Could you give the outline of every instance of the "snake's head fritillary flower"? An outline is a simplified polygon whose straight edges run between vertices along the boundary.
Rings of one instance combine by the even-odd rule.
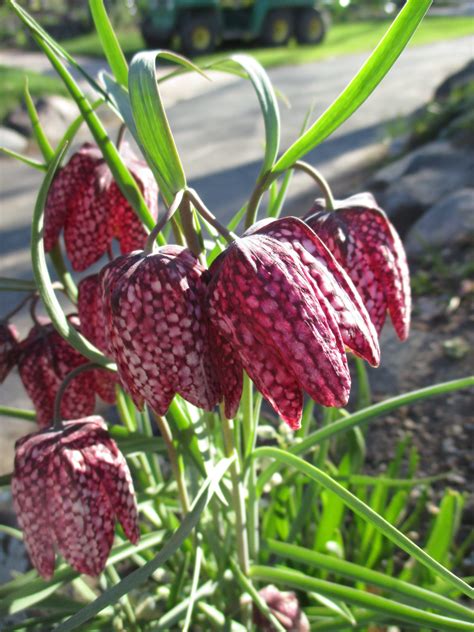
[[[50,322],[33,326],[28,336],[21,344],[21,351],[18,362],[18,367],[21,380],[36,410],[38,423],[41,428],[49,426],[53,420],[54,404],[56,395],[62,382],[70,371],[79,366],[86,363],[87,359],[83,356],[61,337]],[[78,374],[71,382],[66,389],[61,404],[61,414],[63,418],[68,419],[92,414],[95,406],[94,380],[92,370]],[[77,319],[70,318],[71,322],[78,328]]]
[[[78,312],[81,325],[81,333],[97,347],[101,351],[107,355],[107,349],[105,329],[105,317],[102,302],[102,290],[100,280],[98,274],[93,274],[81,280],[78,286]],[[95,389],[100,398],[110,404],[115,403],[115,387],[118,383],[118,379],[117,374],[106,369],[94,369]]]
[[[259,595],[262,597],[274,616],[283,627],[290,632],[309,632],[310,626],[308,619],[305,614],[301,610],[298,600],[294,592],[285,592],[278,590],[274,585],[269,585],[259,591]],[[258,610],[254,607],[254,621],[259,631],[264,632],[274,632],[274,628],[270,621]]]
[[[19,338],[17,330],[13,324],[0,323],[0,383],[3,383],[6,378],[13,367],[16,364],[19,350]]]
[[[377,332],[380,333],[384,325],[388,311],[398,337],[403,341],[408,337],[410,325],[411,299],[409,270],[404,249],[399,236],[384,212],[379,208],[373,196],[369,193],[361,193],[342,200],[336,200],[334,210],[330,212],[326,211],[324,201],[318,199],[305,220],[329,248],[334,256],[349,275],[361,296]]]
[[[42,577],[49,580],[54,572],[56,549],[76,571],[94,576],[103,570],[113,542],[115,519],[119,521],[128,539],[135,544],[139,539],[136,502],[130,472],[124,457],[108,434],[106,425],[102,417],[92,416],[65,422],[61,431],[52,430],[40,431],[26,436],[17,441],[12,486],[14,506],[31,561]]]
[[[108,350],[118,366],[120,380],[130,393],[136,405],[141,408],[144,401],[159,415],[165,414],[176,392],[191,403],[206,410],[211,410],[220,399],[220,390],[211,359],[208,324],[205,309],[205,270],[190,250],[177,246],[165,246],[150,254],[139,252],[115,259],[101,271]]]
[[[287,218],[257,225],[233,243],[215,260],[210,269],[211,278],[208,290],[208,307],[212,325],[229,344],[234,362],[219,362],[218,369],[228,417],[235,415],[239,399],[226,385],[237,384],[235,378],[238,367],[242,366],[263,395],[294,430],[300,426],[304,390],[316,401],[327,406],[344,406],[347,402],[350,389],[350,378],[345,351],[345,345],[375,365],[380,360],[376,336],[367,314],[347,276],[315,234],[297,218]],[[311,255],[309,245],[315,250]]]
[[[81,271],[93,264],[107,252],[113,238],[118,239],[122,255],[145,245],[146,233],[140,221],[118,187],[98,148],[87,142],[71,158],[66,166],[61,169],[51,186],[45,209],[44,235],[45,249],[48,253],[57,243],[61,230],[64,229],[66,251],[74,270]],[[158,211],[158,189],[154,178],[148,166],[136,157],[125,142],[121,150],[122,157],[142,192],[151,214],[156,218]]]

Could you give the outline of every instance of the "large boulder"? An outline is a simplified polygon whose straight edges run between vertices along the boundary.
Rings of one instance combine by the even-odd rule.
[[[409,255],[416,256],[421,254],[427,249],[440,248],[448,246],[457,246],[474,242],[474,188],[464,188],[453,192],[443,197],[426,212],[411,228],[405,238],[405,246]]]

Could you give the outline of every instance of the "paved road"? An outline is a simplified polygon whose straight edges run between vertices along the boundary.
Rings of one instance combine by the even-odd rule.
[[[169,109],[169,117],[191,185],[195,187],[212,210],[221,218],[226,218],[244,202],[250,191],[261,160],[263,129],[257,102],[250,86],[245,81],[218,82],[209,89],[207,85],[190,84],[189,78],[183,78],[167,91],[167,101],[175,104]],[[343,188],[343,174],[355,163],[365,158],[383,139],[387,124],[411,112],[429,99],[435,88],[445,76],[464,65],[473,55],[473,40],[464,38],[406,50],[389,75],[359,111],[330,138],[309,156],[309,160],[322,169],[328,178],[336,178],[341,192]],[[321,113],[341,91],[364,61],[366,55],[354,55],[296,67],[281,67],[270,71],[271,80],[291,101],[291,110],[282,105],[282,147],[288,146],[296,137],[307,110],[313,103],[315,114]],[[0,276],[30,277],[28,251],[29,234],[32,210],[41,175],[7,158],[0,158]],[[15,375],[0,388],[0,403],[29,406]],[[308,190],[309,182],[302,176],[293,182],[293,206],[301,193]],[[0,314],[5,313],[17,297],[1,295]],[[20,319],[20,325],[26,328],[28,321],[26,317]],[[198,95],[192,100],[185,99],[192,94]]]

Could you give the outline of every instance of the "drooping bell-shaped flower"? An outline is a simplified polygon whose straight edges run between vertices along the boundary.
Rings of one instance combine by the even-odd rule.
[[[233,362],[218,362],[218,370],[226,405],[226,414],[231,417],[235,414],[239,399],[229,385],[235,384],[240,363],[264,396],[292,428],[298,428],[301,416],[304,390],[316,401],[326,406],[343,406],[347,402],[350,388],[350,378],[345,351],[345,346],[375,365],[379,360],[379,351],[375,333],[368,316],[349,279],[316,235],[297,218],[287,218],[258,224],[228,247],[212,264],[208,295],[209,312],[212,325],[229,344],[234,354]]]
[[[0,383],[3,383],[9,373],[17,361],[19,348],[19,338],[17,330],[13,324],[0,323]]]
[[[98,274],[93,274],[81,280],[78,286],[78,302],[77,304],[82,334],[96,346],[101,351],[106,355],[108,353],[106,341],[105,324],[105,317],[102,304],[102,290],[100,280]],[[117,374],[106,369],[94,369],[95,389],[100,398],[111,405],[115,402],[115,387],[119,382]]]
[[[128,390],[137,406],[141,408],[145,402],[159,415],[165,414],[176,393],[198,407],[211,410],[220,399],[220,391],[211,358],[207,320],[204,308],[206,286],[203,279],[204,269],[190,250],[177,246],[166,246],[149,255],[140,252],[117,258],[106,266],[101,273],[108,350],[117,364],[121,382]]]
[[[349,275],[361,296],[378,334],[382,330],[388,311],[398,337],[403,341],[408,337],[410,325],[411,297],[409,271],[403,245],[395,229],[370,193],[361,193],[342,200],[335,200],[334,211],[326,211],[324,200],[318,199],[305,220],[328,247],[334,256]]]
[[[41,428],[49,426],[53,420],[54,404],[56,395],[62,382],[70,371],[79,366],[86,363],[87,359],[83,356],[61,337],[50,322],[33,327],[25,341],[21,342],[21,351],[18,362],[18,367],[21,380],[36,410],[38,423]],[[61,402],[61,414],[63,418],[67,419],[90,415],[94,410],[95,404],[94,379],[92,370],[78,374],[71,382],[66,389]],[[71,319],[74,325],[78,326],[77,319]]]
[[[118,240],[123,254],[144,246],[146,233],[140,221],[118,187],[98,148],[87,142],[72,157],[66,166],[62,168],[53,182],[48,197],[45,209],[44,234],[45,249],[48,253],[57,243],[61,230],[64,229],[66,251],[74,270],[81,271],[93,264],[107,252],[113,238]],[[137,182],[152,215],[156,218],[158,210],[158,191],[154,177],[147,165],[135,156],[128,145],[124,143],[121,149],[122,157]]]
[[[309,620],[301,609],[295,592],[282,592],[273,585],[269,585],[259,591],[259,594],[270,609],[273,615],[278,621],[284,629],[290,632],[310,632],[310,627]],[[254,622],[260,632],[274,632],[274,626],[258,609],[254,607]]]
[[[53,576],[56,549],[76,571],[95,576],[103,570],[113,542],[115,519],[119,521],[128,539],[135,544],[139,539],[136,504],[131,476],[125,459],[108,433],[106,424],[101,417],[92,416],[65,422],[61,431],[52,430],[40,431],[26,436],[17,441],[12,486],[14,506],[31,561],[42,577],[49,579]]]

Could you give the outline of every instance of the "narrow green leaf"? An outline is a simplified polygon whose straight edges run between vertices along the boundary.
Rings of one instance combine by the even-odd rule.
[[[59,164],[66,150],[66,146],[59,146],[54,159],[52,159],[45,177],[39,191],[34,211],[32,223],[31,252],[33,271],[37,287],[49,317],[57,330],[70,344],[91,361],[113,370],[114,366],[110,361],[70,324],[63,311],[53,289],[45,257],[43,231],[44,209],[49,189]]]
[[[128,81],[128,68],[126,60],[114,30],[111,24],[105,8],[103,0],[89,0],[89,5],[91,13],[105,56],[114,75],[117,80],[121,85],[126,86]]]
[[[304,134],[283,154],[274,167],[272,172],[277,174],[286,170],[330,135],[362,105],[386,75],[406,46],[431,4],[431,0],[408,0],[372,54],[350,83],[336,100]]]
[[[160,191],[167,205],[171,205],[174,197],[178,191],[186,187],[186,180],[184,172],[161,98],[156,77],[156,60],[158,56],[200,72],[200,69],[185,58],[172,52],[159,50],[141,52],[134,56],[130,65],[128,86],[132,111],[139,143],[154,173],[160,187]]]
[[[461,591],[468,596],[474,597],[474,590],[461,579],[435,560],[377,513],[325,473],[314,466],[291,454],[277,448],[260,447],[252,453],[252,458],[259,458],[266,457],[278,460],[287,465],[296,469],[317,482],[326,489],[334,493],[355,513],[372,525],[394,543],[424,566],[446,581],[450,586]]]
[[[232,462],[234,458],[227,458],[220,461],[212,473],[204,483],[194,501],[190,511],[185,517],[177,530],[154,558],[143,566],[128,575],[117,584],[105,592],[96,600],[85,607],[66,621],[57,627],[57,632],[66,632],[76,629],[109,605],[117,602],[122,596],[141,584],[154,572],[159,568],[178,550],[197,524],[201,514],[214,495],[216,487]]]
[[[361,426],[378,417],[385,415],[394,410],[421,400],[454,391],[474,387],[474,377],[470,376],[461,379],[440,383],[391,398],[349,415],[310,434],[299,443],[290,448],[289,452],[295,455],[304,454],[323,441],[357,426]],[[265,469],[259,477],[256,488],[259,495],[263,492],[264,486],[281,467],[281,463],[274,463]]]
[[[193,575],[190,594],[188,607],[186,611],[185,621],[183,625],[182,632],[188,632],[191,623],[194,606],[196,599],[196,597],[201,569],[202,560],[203,556],[203,551],[202,546],[199,545],[196,549],[195,555],[195,559]]]
[[[251,82],[257,95],[264,120],[265,130],[265,149],[264,158],[260,174],[262,175],[270,170],[274,163],[278,153],[280,141],[280,117],[277,99],[271,82],[266,72],[259,62],[249,55],[241,54],[236,54],[227,59],[220,60],[211,66],[216,68],[224,66],[230,62],[237,64],[243,69]]]
[[[452,490],[448,490],[442,500],[425,548],[426,552],[441,563],[446,564],[449,556],[450,548],[454,541],[459,528],[464,500],[462,495],[458,492]]]
[[[41,162],[37,161],[5,147],[0,147],[0,151],[6,155],[15,159],[37,170],[42,171],[47,171],[47,165]]]
[[[324,596],[315,592],[311,592],[307,595],[312,598],[325,607],[347,621],[353,626],[357,625],[352,613],[345,603],[339,600],[334,600]]]
[[[32,292],[36,290],[36,285],[34,280],[29,280],[13,279],[5,277],[0,277],[0,291],[25,292]]]
[[[25,103],[30,120],[32,124],[34,134],[39,147],[45,161],[47,163],[54,157],[54,150],[49,141],[43,129],[35,106],[30,94],[28,87],[28,81],[26,78],[24,90],[24,95]]]
[[[471,623],[467,621],[436,614],[410,606],[398,603],[383,597],[361,590],[335,583],[311,577],[289,568],[274,568],[263,566],[252,566],[250,570],[250,577],[266,582],[273,582],[305,591],[315,591],[334,599],[340,599],[346,602],[369,609],[375,612],[390,616],[390,618],[416,625],[418,629],[425,627],[456,632],[467,631],[472,632],[473,628]]]

